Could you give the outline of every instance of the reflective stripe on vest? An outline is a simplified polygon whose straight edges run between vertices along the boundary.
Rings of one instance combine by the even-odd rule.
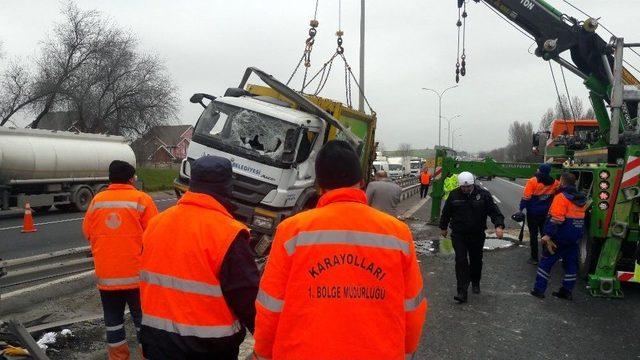
[[[116,208],[133,209],[143,213],[146,208],[145,206],[136,202],[130,201],[98,201],[100,202],[95,202],[89,211],[97,209],[101,209],[106,208],[112,209]]]
[[[222,297],[222,292],[220,286],[192,280],[186,280],[175,277],[152,272],[144,270],[140,271],[141,280],[151,284],[184,292],[216,297]]]
[[[416,310],[423,300],[424,300],[425,296],[425,295],[422,288],[420,290],[417,296],[411,299],[405,299],[405,311],[408,311],[407,312]]]
[[[322,231],[302,232],[286,242],[284,245],[286,250],[289,255],[293,254],[298,246],[319,245],[323,244],[338,245],[350,245],[374,247],[402,251],[405,255],[409,255],[410,244],[401,240],[394,236],[364,232],[339,230],[320,230]]]
[[[184,336],[194,336],[202,338],[218,338],[231,336],[237,333],[241,330],[241,324],[236,320],[230,325],[213,325],[209,326],[205,325],[190,325],[182,324],[166,319],[146,314],[143,314],[142,319],[142,324],[148,326],[158,329],[178,334]]]
[[[273,312],[281,312],[282,308],[284,304],[284,301],[271,296],[261,289],[260,289],[257,295],[257,301],[264,307],[269,310]]]
[[[134,285],[138,284],[140,278],[136,276],[137,277],[117,278],[99,278],[98,281],[98,285],[109,286],[119,286]]]

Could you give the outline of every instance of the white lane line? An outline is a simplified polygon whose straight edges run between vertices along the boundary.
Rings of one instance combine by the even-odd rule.
[[[500,178],[496,177],[495,179],[502,181],[509,184],[514,185],[516,186],[524,189],[525,186],[518,184],[514,182],[510,181]]]
[[[53,224],[69,222],[83,220],[84,218],[85,217],[81,217],[79,218],[65,219],[61,220],[38,223],[33,224],[37,226]],[[22,228],[22,225],[17,225],[19,226],[14,226],[2,228],[0,228],[0,231],[18,229]]]
[[[500,203],[502,202],[494,195],[492,195],[493,198],[495,202],[499,204]]]
[[[427,197],[422,199],[416,204],[411,208],[404,212],[401,216],[402,218],[406,218],[410,217],[422,207],[427,201],[431,199],[431,198],[432,197],[428,196]]]
[[[55,224],[68,222],[79,221],[84,219],[84,217],[77,217],[79,218],[64,219],[60,220],[36,223],[33,225],[37,226]],[[0,231],[2,231],[13,230],[22,228],[22,225],[16,225],[18,226],[13,226],[1,228],[0,227]],[[169,198],[168,199],[164,199],[154,200],[154,202],[159,202],[174,201],[177,199]]]

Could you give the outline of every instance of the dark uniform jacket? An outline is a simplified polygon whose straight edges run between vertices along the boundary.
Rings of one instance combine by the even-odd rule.
[[[497,227],[504,227],[504,217],[495,203],[491,194],[487,191],[475,185],[473,191],[469,194],[464,194],[460,188],[457,188],[452,191],[446,201],[440,219],[440,229],[446,230],[450,224],[453,233],[464,234],[472,234],[483,233],[486,229],[487,215],[491,218],[492,223]]]

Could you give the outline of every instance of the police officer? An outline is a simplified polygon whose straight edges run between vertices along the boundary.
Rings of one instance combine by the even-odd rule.
[[[421,275],[410,230],[407,225],[393,217],[368,206],[365,194],[361,189],[362,177],[358,155],[347,142],[334,140],[327,143],[318,154],[315,166],[318,185],[323,191],[316,209],[309,210],[284,220],[277,229],[256,302],[255,358],[261,359],[411,359],[417,349],[427,308]]]
[[[455,253],[455,264],[457,284],[457,295],[453,298],[460,303],[465,303],[467,299],[468,287],[471,281],[473,293],[480,294],[480,283],[482,267],[482,260],[487,218],[488,215],[496,228],[496,236],[502,239],[504,226],[504,218],[489,192],[475,185],[475,180],[472,174],[465,171],[458,175],[458,188],[452,190],[447,199],[441,214],[440,227],[443,237],[447,237],[449,225],[452,230],[451,236]]]
[[[144,235],[141,272],[142,328],[142,342],[145,357],[152,360],[163,359],[237,359],[240,345],[245,336],[245,327],[253,333],[255,313],[254,303],[258,289],[259,276],[253,253],[249,245],[249,233],[247,227],[233,218],[229,211],[232,205],[226,201],[231,194],[232,164],[228,159],[214,156],[204,156],[192,163],[189,189],[176,205],[164,211],[151,222]]]
[[[148,226],[150,219],[159,213],[151,197],[133,186],[135,179],[135,168],[127,162],[116,160],[109,165],[109,176],[110,184],[106,190],[96,194],[87,210],[83,223],[84,236],[89,240],[94,260],[98,286],[104,313],[104,318],[108,348],[108,359],[113,360],[124,360],[130,357],[124,326],[124,308],[128,305],[137,332],[140,327],[141,315],[139,284],[140,256],[142,251],[142,240],[143,230]]]
[[[543,247],[541,260],[537,270],[537,274],[534,288],[531,294],[542,299],[546,290],[551,269],[558,259],[562,259],[565,272],[561,288],[551,295],[568,300],[572,300],[572,291],[577,279],[579,242],[584,233],[584,219],[587,206],[587,199],[585,195],[577,190],[575,186],[576,179],[574,175],[567,172],[561,176],[559,193],[553,199],[549,212],[549,217],[544,226],[542,239]]]
[[[528,262],[531,264],[538,264],[539,255],[538,235],[542,233],[543,229],[552,200],[559,187],[559,182],[550,176],[551,166],[548,164],[542,164],[534,176],[527,181],[519,207],[520,212],[526,209],[526,218],[530,236],[530,244],[531,256]]]

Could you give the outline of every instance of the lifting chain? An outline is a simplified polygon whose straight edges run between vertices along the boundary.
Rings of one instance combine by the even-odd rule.
[[[468,15],[466,11],[466,0],[458,0],[458,19],[456,25],[458,29],[457,48],[457,58],[456,63],[455,78],[457,84],[460,80],[460,76],[465,76],[466,74],[466,19]],[[462,33],[462,54],[460,54],[460,43],[461,31]]]

